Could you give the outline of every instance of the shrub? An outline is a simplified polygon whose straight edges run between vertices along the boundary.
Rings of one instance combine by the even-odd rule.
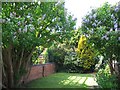
[[[95,54],[93,53],[95,53],[93,48],[91,47],[93,46],[88,45],[87,40],[87,39],[83,34],[80,38],[80,39],[78,43],[78,47],[77,51],[78,57],[81,59],[79,59],[81,63],[80,62],[80,66],[84,68],[85,71],[87,71],[91,69],[91,67],[92,69],[94,65],[95,67]]]
[[[117,79],[115,75],[111,75],[109,66],[107,64],[105,68],[106,69],[100,69],[96,75],[96,80],[99,86],[103,88],[110,88],[114,89],[117,88],[117,82],[116,81]]]
[[[43,52],[44,48],[43,46],[36,46],[35,51],[33,53],[32,58],[32,62],[30,62],[34,65],[41,63],[40,62],[40,60],[39,55]]]
[[[48,49],[48,62],[54,62],[56,65],[56,71],[60,71],[64,70],[64,66],[63,65],[66,53],[65,49],[63,48],[52,47]]]
[[[75,73],[79,72],[82,72],[82,67],[80,67],[80,61],[78,57],[76,52],[70,51],[72,52],[67,52],[67,56],[66,54],[64,64],[66,72],[77,72]]]

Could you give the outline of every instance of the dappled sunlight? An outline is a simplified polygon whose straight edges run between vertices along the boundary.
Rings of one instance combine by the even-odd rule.
[[[98,86],[98,85],[94,79],[95,78],[89,77],[88,78],[85,83],[86,85],[91,86]]]
[[[79,84],[82,84],[86,81],[87,77],[81,77],[81,80],[78,81]]]
[[[78,77],[76,76],[69,76],[68,79],[72,80]]]
[[[34,86],[34,87],[45,88],[49,88],[47,87],[52,88],[93,88],[94,86],[98,86],[94,79],[94,78],[93,74],[85,74],[73,73],[75,74],[71,73],[57,73],[50,76],[46,77],[45,77],[41,79],[36,80],[36,83],[34,80],[30,85],[29,83],[29,87]]]
[[[64,80],[60,81],[59,84],[68,85],[74,86],[72,85],[77,86],[83,85],[90,86],[98,86],[98,85],[94,79],[93,77],[86,77],[74,76],[70,76]]]
[[[60,84],[66,85],[70,83],[70,81],[68,80],[64,80],[59,83]]]

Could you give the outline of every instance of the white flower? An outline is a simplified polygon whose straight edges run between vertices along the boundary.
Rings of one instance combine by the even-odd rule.
[[[7,18],[7,21],[10,22],[10,20],[11,19]]]
[[[119,10],[119,8],[117,6],[114,10],[116,11],[114,12],[118,12]]]
[[[24,8],[20,7],[20,11],[21,10]]]
[[[112,29],[111,27],[110,32],[114,30]]]
[[[16,16],[16,12],[13,12],[13,15]]]
[[[96,14],[94,14],[93,17],[96,18]]]
[[[39,37],[43,36],[41,35],[41,33]]]
[[[14,40],[16,37],[17,36],[13,36]]]
[[[42,17],[42,20],[44,20],[46,16],[46,15],[45,13]]]
[[[15,35],[18,33],[14,32],[14,36]]]
[[[118,37],[118,41],[120,41],[120,37]]]
[[[101,20],[100,22],[99,20],[98,25],[101,24]]]
[[[29,24],[30,30],[31,32],[35,30],[35,27],[31,24]]]
[[[52,22],[56,21],[54,20],[56,19],[52,19]]]
[[[27,18],[30,18],[29,14],[28,16],[27,14]]]
[[[41,22],[41,18],[38,18],[37,22],[38,20],[38,26]]]
[[[84,22],[87,23],[89,22],[89,19],[83,19]]]
[[[114,23],[114,28],[117,28],[118,27],[117,22],[115,25]]]
[[[39,0],[38,3],[40,6],[41,2],[41,1]]]
[[[19,21],[18,24],[19,25],[22,23]]]
[[[27,18],[30,18],[31,16],[30,12],[29,14],[28,12]]]
[[[23,32],[27,32],[27,24],[23,30]]]
[[[107,40],[109,40],[109,37],[104,38]]]
[[[96,23],[99,21],[95,20]]]
[[[111,31],[107,31],[106,34],[108,35],[110,32]]]
[[[115,17],[112,13],[111,18],[114,19],[115,19]]]
[[[92,19],[92,16],[89,16],[90,19]]]
[[[96,26],[96,23],[93,23],[92,26]]]
[[[19,28],[19,32],[21,32],[21,28]]]
[[[93,34],[94,32],[93,28],[90,32]]]
[[[109,36],[108,38],[107,35],[105,35],[100,39],[104,39],[109,40]]]
[[[40,29],[42,29],[42,26],[40,26]]]
[[[10,12],[10,17],[14,17],[15,16],[11,13]]]

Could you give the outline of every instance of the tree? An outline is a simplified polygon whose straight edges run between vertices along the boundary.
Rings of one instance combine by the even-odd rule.
[[[13,3],[7,2],[9,3],[2,3],[2,19],[6,20],[5,21],[2,25],[2,31],[3,29],[2,38],[2,44],[3,68],[3,84],[7,87],[9,88],[14,87],[19,85],[19,82],[22,76],[28,71],[29,71],[29,67],[32,55],[34,50],[36,46],[40,46],[49,47],[52,43],[57,42],[62,42],[66,37],[67,32],[74,28],[75,23],[73,24],[74,21],[71,20],[72,18],[69,20],[65,15],[64,3],[52,2],[48,3],[42,2],[40,4],[36,2],[28,3],[24,2],[11,2]]]
[[[86,36],[85,35],[81,35],[80,39],[79,39],[77,51],[78,56],[80,59],[79,58],[80,62],[80,66],[84,68],[83,69],[86,71],[87,69],[87,71],[91,69],[92,69],[92,68],[95,64],[95,58],[94,60],[95,54],[93,53],[95,53],[92,47],[93,46],[88,45]]]
[[[104,5],[96,9],[93,9],[89,14],[84,17],[82,25],[82,30],[85,35],[88,36],[90,44],[92,44],[93,45],[95,49],[97,49],[100,55],[104,56],[104,62],[108,62],[109,64],[110,70],[112,74],[114,73],[114,69],[113,64],[114,64],[113,62],[115,61],[120,62],[119,59],[120,61],[120,53],[119,48],[120,50],[120,43],[119,45],[120,39],[119,40],[120,36],[120,33],[119,28],[120,28],[119,24],[120,16],[119,18],[120,12],[120,5],[111,6],[110,4],[106,3]]]

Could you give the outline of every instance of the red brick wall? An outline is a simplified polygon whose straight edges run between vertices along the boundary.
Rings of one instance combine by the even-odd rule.
[[[53,64],[45,64],[44,67],[44,76],[47,76],[55,72],[55,65]]]
[[[52,74],[55,72],[55,64],[53,63],[49,63],[45,64],[35,65],[31,67],[30,73],[24,76],[21,81],[25,83],[29,83],[27,82],[40,78],[51,75]]]

